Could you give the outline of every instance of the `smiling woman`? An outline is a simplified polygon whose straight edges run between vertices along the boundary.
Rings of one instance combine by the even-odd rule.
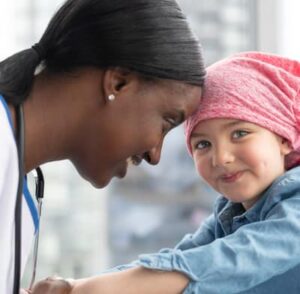
[[[8,259],[15,242],[12,233],[14,228],[13,213],[16,197],[17,181],[26,173],[46,162],[67,159],[71,161],[82,176],[96,187],[105,187],[113,177],[125,177],[129,158],[137,163],[144,159],[151,164],[159,163],[163,140],[168,131],[179,124],[194,111],[199,100],[205,74],[200,45],[190,30],[186,20],[176,2],[172,0],[155,1],[145,0],[122,1],[68,0],[54,15],[39,42],[30,48],[9,57],[0,63],[0,85],[2,118],[7,124],[1,123],[1,131],[5,131],[13,147],[7,144],[1,147],[3,173],[10,169],[12,181],[10,187],[0,181],[1,187],[12,188],[11,195],[0,194],[0,198],[10,203],[0,209],[1,220],[0,235],[1,244],[0,257],[1,261],[0,293],[12,293],[12,258]],[[17,131],[18,113],[22,113],[24,108],[24,163],[21,156],[19,162],[12,132]],[[21,268],[23,269],[28,252],[30,239],[27,224],[33,224],[30,213],[25,216],[23,231],[26,235]],[[18,176],[18,163],[22,165]],[[9,240],[4,245],[2,240]]]
[[[125,73],[121,70],[115,69],[110,69],[105,71],[104,86],[111,89],[115,83],[117,89],[110,90],[115,94],[115,100],[104,102],[105,107],[96,107],[102,103],[97,96],[98,83],[95,83],[95,94],[90,93],[92,98],[84,114],[82,108],[81,95],[76,103],[74,96],[71,97],[73,108],[77,105],[81,110],[82,117],[79,117],[79,108],[77,112],[77,120],[72,122],[75,143],[70,140],[63,145],[72,144],[70,158],[81,174],[96,186],[104,187],[113,176],[125,177],[128,160],[132,158],[137,163],[144,159],[151,164],[155,164],[159,162],[163,139],[167,132],[182,122],[184,118],[191,114],[200,98],[200,89],[194,86],[184,85],[180,82],[174,81],[158,81],[154,83],[146,80],[134,73]],[[64,120],[66,116],[64,110],[60,115]],[[95,71],[96,76],[102,74]],[[64,124],[58,121],[58,125]],[[91,78],[89,73],[87,78]],[[90,86],[89,91],[93,91]]]

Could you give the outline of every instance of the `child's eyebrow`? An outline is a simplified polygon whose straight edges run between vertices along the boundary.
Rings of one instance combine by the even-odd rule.
[[[236,120],[230,120],[230,121],[224,124],[221,128],[224,130],[228,129],[235,126],[247,123],[246,121]],[[199,137],[204,137],[209,135],[205,133],[193,132],[192,133],[190,137],[192,138]]]
[[[246,121],[238,120],[233,120],[227,123],[223,126],[224,128],[225,129],[236,126],[237,125],[239,125],[247,123]]]

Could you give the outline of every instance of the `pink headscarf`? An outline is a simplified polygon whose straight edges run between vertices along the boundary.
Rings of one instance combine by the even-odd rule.
[[[207,68],[207,76],[205,81],[202,99],[196,112],[185,122],[185,130],[188,149],[191,153],[190,137],[193,130],[200,121],[215,118],[230,118],[244,120],[261,126],[269,130],[290,141],[294,151],[286,157],[286,168],[288,169],[300,164],[300,62],[275,55],[256,52],[244,52],[233,56],[216,63]]]

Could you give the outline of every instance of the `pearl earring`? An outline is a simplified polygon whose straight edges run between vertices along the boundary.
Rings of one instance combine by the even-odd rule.
[[[108,100],[111,101],[115,100],[115,98],[116,98],[114,94],[110,94],[108,97]]]

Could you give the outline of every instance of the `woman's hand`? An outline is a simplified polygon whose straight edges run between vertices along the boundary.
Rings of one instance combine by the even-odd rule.
[[[74,281],[70,279],[66,280],[62,278],[54,277],[49,277],[36,283],[29,293],[36,294],[64,294],[68,294],[72,293],[72,292]]]
[[[29,290],[24,289],[20,289],[19,294],[31,294],[31,291]]]

